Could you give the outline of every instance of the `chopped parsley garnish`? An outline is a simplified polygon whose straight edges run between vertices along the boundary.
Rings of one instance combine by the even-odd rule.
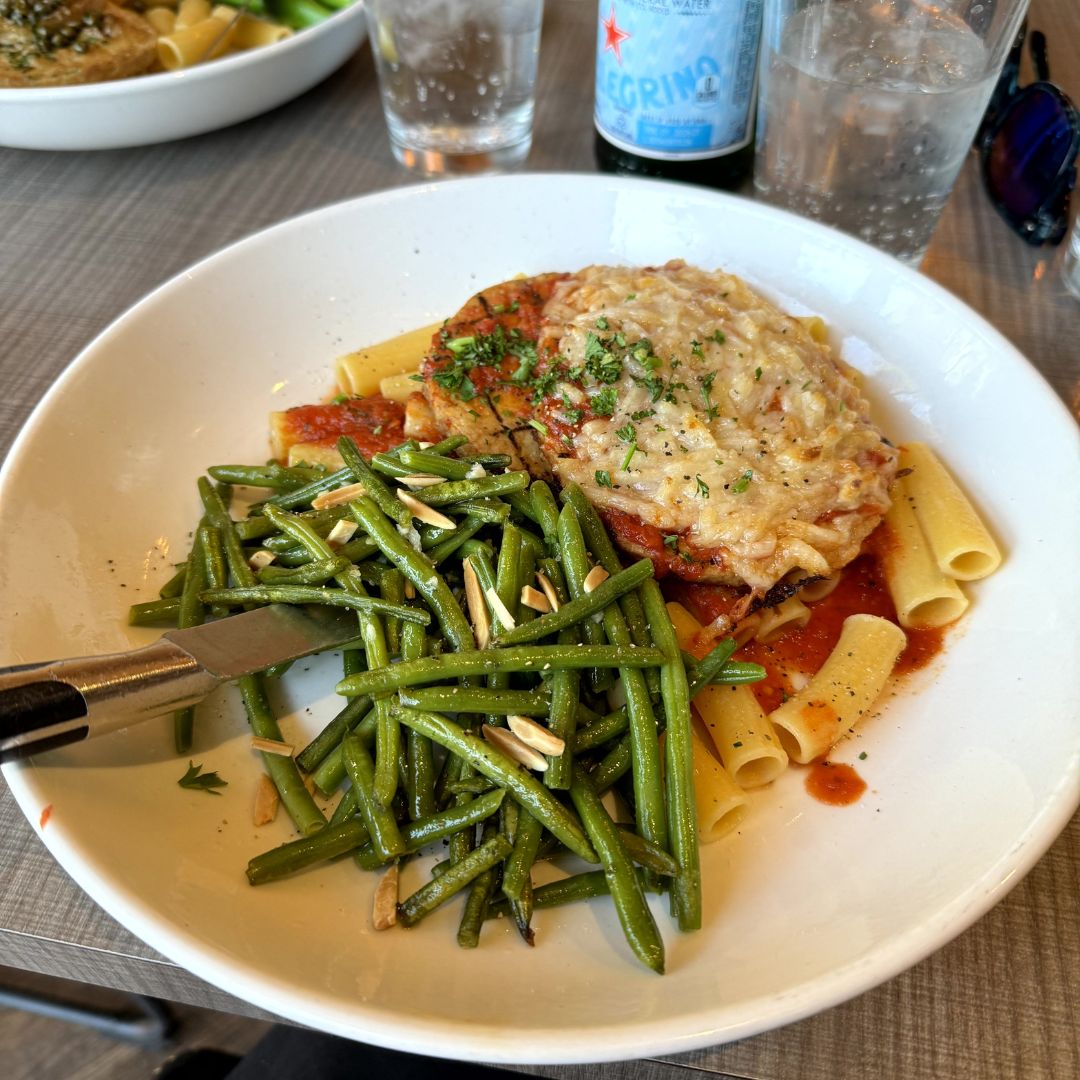
[[[655,410],[651,409],[646,409],[637,411],[631,414],[631,420],[636,422],[655,415]]]
[[[595,327],[601,330],[609,330],[609,325],[608,320],[603,315],[595,320]]]
[[[704,358],[704,351],[703,353],[702,343],[696,340],[691,340],[691,350],[693,355],[700,358]]]
[[[335,405],[341,405],[351,400],[351,395],[344,393],[340,393],[331,398],[330,404]]]
[[[708,485],[702,478],[700,474],[696,474],[695,478],[696,482],[697,490],[698,495],[706,499],[710,497],[710,490]]]
[[[586,370],[596,381],[609,384],[617,381],[622,373],[622,361],[607,349],[602,341],[590,331],[586,336],[585,359]]]
[[[529,419],[528,424],[538,431],[545,438],[547,438],[549,434],[549,430],[545,424],[535,419]]]
[[[617,402],[617,393],[614,387],[608,386],[602,389],[591,398],[591,407],[596,416],[611,416],[614,412]]]
[[[582,409],[573,406],[568,396],[564,393],[562,396],[563,408],[562,412],[569,423],[574,424],[579,423],[584,414]]]
[[[754,376],[756,381],[760,379],[764,370],[760,366],[755,369],[755,374]]]
[[[709,340],[713,341],[717,344],[724,344],[726,338],[724,334],[721,330],[717,329],[709,336]]]
[[[220,777],[217,772],[202,773],[202,764],[197,765],[189,759],[189,764],[185,775],[177,782],[179,786],[189,789],[200,790],[213,795],[220,795],[220,792],[214,789],[227,786],[227,782]]]
[[[509,305],[496,305],[492,307],[492,313],[495,314],[516,313],[519,309],[519,300],[515,300]]]
[[[753,474],[752,470],[747,470],[731,485],[731,491],[736,494],[740,494],[746,491],[753,478]]]
[[[666,547],[677,548],[679,539],[678,534],[665,534],[663,537],[663,542]]]
[[[606,470],[597,470],[594,474],[595,481],[599,486],[611,488],[613,485],[610,472]]]
[[[629,423],[616,431],[616,435],[621,441],[629,443],[636,442],[636,431],[633,425]]]
[[[636,293],[631,293],[626,296],[626,301],[628,302],[636,299]]]
[[[701,390],[708,420],[713,420],[717,418],[719,414],[719,408],[712,403],[711,396],[711,391],[716,372],[711,372],[700,380],[701,384]]]

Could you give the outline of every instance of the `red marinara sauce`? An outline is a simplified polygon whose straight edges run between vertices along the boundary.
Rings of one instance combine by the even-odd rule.
[[[361,454],[367,459],[377,453],[384,452],[404,442],[404,407],[400,402],[389,400],[379,394],[361,398],[351,398],[338,402],[297,406],[286,410],[281,421],[283,437],[288,445],[313,443],[332,446],[341,435],[348,435],[355,442]]]
[[[867,788],[867,784],[852,766],[820,759],[809,766],[805,782],[806,789],[811,796],[823,803],[835,806],[849,805],[857,801]]]

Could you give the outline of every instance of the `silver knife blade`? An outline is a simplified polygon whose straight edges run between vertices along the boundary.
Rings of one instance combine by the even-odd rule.
[[[26,665],[0,670],[0,763],[117,729],[197,703],[224,682],[324,650],[343,646],[360,639],[356,613],[321,606],[301,607],[281,604],[268,606],[192,628],[168,632],[151,645],[127,652]]]

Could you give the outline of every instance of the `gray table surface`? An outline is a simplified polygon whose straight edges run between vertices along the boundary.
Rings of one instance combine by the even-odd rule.
[[[343,69],[300,99],[240,126],[167,145],[121,151],[71,154],[0,150],[0,452],[4,454],[29,412],[65,364],[100,330],[154,286],[224,245],[288,216],[341,199],[411,181],[394,166],[387,143],[367,46]],[[847,1077],[966,1077],[1025,1078],[1080,1076],[1080,822],[1076,817],[1043,859],[1000,905],[943,950],[879,988],[811,1019],[737,1043],[661,1060],[582,1067],[536,1067],[538,1075],[642,1080],[683,1075],[687,1069],[777,1080],[836,1080]],[[188,974],[134,938],[70,883],[25,822],[6,788],[0,782],[0,964],[252,1015],[259,1011]],[[981,312],[1022,350],[1074,410],[1080,401],[1080,307],[1059,282],[1061,251],[1031,249],[1011,234],[988,206],[973,161],[965,167],[922,269]],[[587,0],[549,0],[544,30],[536,137],[528,168],[533,170],[592,171],[591,84],[595,5]],[[1055,80],[1080,100],[1080,6],[1073,0],[1034,0],[1031,21],[1049,35]]]

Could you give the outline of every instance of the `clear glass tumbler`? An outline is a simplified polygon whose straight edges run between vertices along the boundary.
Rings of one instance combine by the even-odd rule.
[[[754,184],[763,199],[835,226],[914,264],[920,261],[968,151],[1027,7],[1027,0],[765,0]]]
[[[531,143],[543,0],[365,0],[370,37],[392,149],[397,159],[408,168],[426,175],[488,171],[519,166],[527,157]]]

